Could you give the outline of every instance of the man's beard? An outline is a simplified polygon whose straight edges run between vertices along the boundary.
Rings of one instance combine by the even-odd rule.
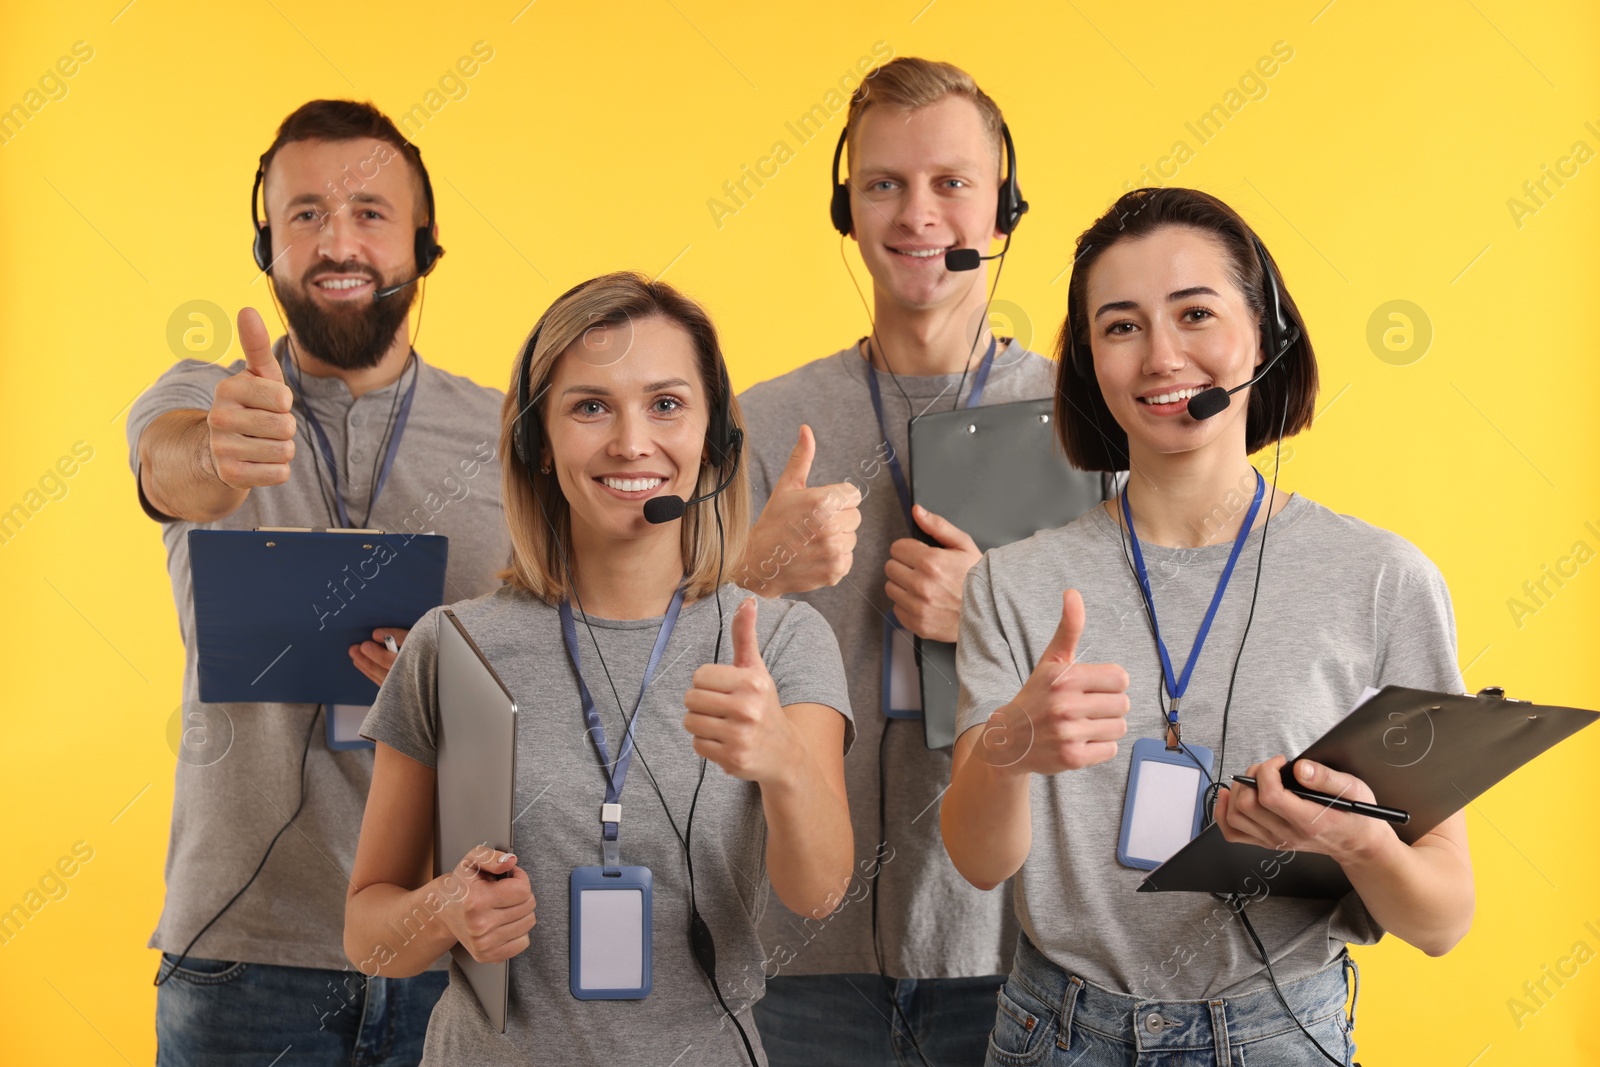
[[[313,276],[362,273],[371,279],[375,291],[386,283],[371,267],[352,265],[333,268],[320,264],[309,270],[299,289],[275,285],[290,327],[307,352],[325,363],[343,370],[360,370],[377,365],[391,345],[397,332],[406,320],[415,292],[413,285],[385,298],[353,302],[328,309],[318,305],[311,293]]]

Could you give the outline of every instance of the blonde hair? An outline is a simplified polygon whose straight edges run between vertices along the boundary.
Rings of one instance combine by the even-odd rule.
[[[515,441],[523,404],[539,403],[540,425],[548,424],[548,390],[557,358],[587,331],[660,317],[685,330],[694,349],[709,416],[708,429],[722,403],[728,404],[730,426],[743,431],[744,424],[736,397],[723,395],[727,380],[715,328],[704,309],[672,286],[631,271],[606,274],[572,288],[551,304],[522,347],[503,406],[500,439],[502,462],[502,499],[512,546],[512,562],[498,577],[552,604],[568,595],[565,550],[571,539],[571,510],[555,474],[537,470],[543,440],[531,440],[526,463],[516,452]],[[688,508],[682,519],[682,544],[687,596],[693,600],[715,593],[719,567],[725,576],[736,574],[747,540],[751,506],[749,483],[742,465],[716,502],[724,531],[719,535],[712,501]],[[734,456],[723,456],[709,441],[710,461],[700,469],[694,495],[709,493],[721,480]],[[529,361],[527,395],[519,396],[523,361]]]
[[[862,114],[874,105],[885,105],[908,111],[912,111],[937,103],[950,95],[957,95],[970,101],[978,110],[983,127],[995,152],[997,172],[1000,166],[1002,113],[992,99],[980,89],[970,74],[952,64],[915,57],[899,57],[868,72],[851,98],[846,123],[851,159],[855,155],[857,127]]]

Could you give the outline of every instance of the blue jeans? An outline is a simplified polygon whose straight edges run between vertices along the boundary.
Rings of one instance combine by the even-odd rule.
[[[774,977],[767,981],[765,995],[753,1006],[756,1025],[772,1067],[922,1067],[923,1057],[934,1067],[976,1065],[983,1057],[995,996],[1005,976],[938,979],[895,979],[867,973]]]
[[[157,1067],[207,1067],[232,1064],[276,1067],[414,1065],[421,1060],[423,1039],[432,1009],[449,980],[442,970],[404,979],[367,978],[358,972],[301,968],[187,957],[174,972],[175,955],[164,953],[158,977],[170,975],[157,990]]]
[[[1217,1067],[1269,1064],[1279,1067],[1313,1067],[1330,1062],[1288,1017],[1271,987],[1240,996],[1206,1001],[1152,1001],[1107,990],[1059,969],[1024,936],[1020,937],[1013,972],[997,995],[998,1005],[985,1063],[991,1067]],[[1353,1053],[1354,1002],[1346,1018],[1347,970],[1359,986],[1354,962],[1345,954],[1317,973],[1281,985],[1284,996],[1305,1029],[1340,1063],[1349,1064]]]

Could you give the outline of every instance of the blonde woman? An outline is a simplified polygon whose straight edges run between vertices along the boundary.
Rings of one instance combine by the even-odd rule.
[[[415,627],[363,728],[378,745],[374,778],[347,904],[345,951],[383,974],[415,974],[459,942],[479,961],[510,960],[510,1007],[504,1036],[491,1027],[457,967],[429,1024],[425,1064],[674,1062],[740,1064],[759,1059],[759,1041],[745,1011],[759,994],[762,953],[756,930],[768,883],[789,908],[821,918],[841,899],[853,855],[842,763],[853,733],[838,647],[821,616],[804,604],[758,601],[719,577],[736,566],[749,524],[749,489],[738,462],[742,424],[711,323],[702,308],[666,284],[619,272],[579,285],[552,304],[524,349],[502,415],[503,489],[514,554],[504,589],[452,608],[518,702],[516,811],[511,852],[446,857],[455,869],[427,879],[435,816],[436,611]],[[653,984],[641,999],[576,999],[570,988],[567,889],[571,871],[599,864],[612,848],[653,875]],[[714,939],[719,988],[714,989],[690,944],[695,916]],[[668,522],[648,522],[643,504],[654,498],[696,499],[726,488]],[[398,944],[399,921],[431,903],[438,919]]]

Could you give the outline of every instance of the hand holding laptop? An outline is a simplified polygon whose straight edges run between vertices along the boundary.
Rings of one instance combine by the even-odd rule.
[[[480,963],[500,962],[515,957],[530,946],[529,933],[536,923],[536,901],[526,872],[518,866],[516,855],[479,845],[467,853],[452,871],[441,877],[446,905],[440,915],[456,939]]]

